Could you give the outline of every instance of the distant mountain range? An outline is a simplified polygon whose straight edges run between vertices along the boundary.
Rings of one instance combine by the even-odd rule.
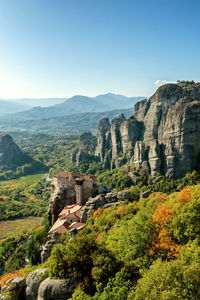
[[[5,121],[10,120],[32,120],[48,118],[62,116],[70,115],[79,113],[92,112],[102,112],[111,110],[131,108],[138,101],[144,99],[144,97],[129,97],[131,98],[125,96],[108,93],[109,94],[102,95],[92,98],[85,96],[75,96],[66,100],[62,103],[47,107],[42,107],[40,106],[34,107],[25,111],[10,114],[6,116]],[[9,110],[7,112],[11,113]]]
[[[1,99],[7,102],[11,102],[22,105],[27,105],[29,108],[37,106],[46,107],[51,106],[57,104],[59,104],[67,100],[68,98],[67,97],[63,98],[32,98],[14,99],[5,99],[7,100]]]
[[[31,108],[31,106],[29,106],[26,104],[22,103],[22,104],[9,101],[5,101],[0,99],[0,116],[4,116],[8,114],[9,112],[9,114],[16,113],[27,110]]]
[[[123,112],[126,117],[130,117],[133,112],[133,108],[136,102],[145,98],[146,97],[129,97],[109,93],[104,95],[100,95],[93,98],[85,96],[78,95],[68,99],[64,98],[34,99],[17,99],[17,103],[11,102],[11,100],[3,101],[0,100],[0,133],[6,133],[17,134],[17,132],[23,134],[34,134],[38,133],[59,134],[78,134],[89,130],[94,132],[99,120],[105,117],[107,117],[111,119]],[[26,103],[33,105],[38,102],[44,105],[55,102],[59,102],[60,103],[46,107],[37,106],[30,108]]]
[[[2,121],[0,118],[0,133],[4,133],[6,132],[10,134],[15,137],[15,136],[31,134],[42,133],[55,134],[53,135],[76,134],[82,133],[85,131],[90,131],[95,132],[98,123],[100,119],[107,117],[110,119],[112,119],[122,113],[128,118],[133,114],[133,107],[128,109],[122,109],[102,112],[98,112],[82,113],[65,116],[47,118],[42,119],[22,120],[14,118]]]

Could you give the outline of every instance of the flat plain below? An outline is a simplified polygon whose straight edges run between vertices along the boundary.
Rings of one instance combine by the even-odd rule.
[[[42,217],[26,217],[28,218],[24,218],[15,220],[1,221],[0,224],[0,239],[11,234],[19,234],[24,232],[25,231],[33,229],[41,225],[42,221]]]

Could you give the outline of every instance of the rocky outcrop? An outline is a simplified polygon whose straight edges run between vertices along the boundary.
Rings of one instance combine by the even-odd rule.
[[[96,149],[95,154],[103,164],[104,168],[109,167],[110,167],[110,161],[112,158],[110,146],[111,146],[111,134],[110,132],[111,126],[110,122],[108,118],[102,118],[104,119],[100,120],[97,129],[97,145]]]
[[[159,173],[169,177],[181,177],[186,173],[196,169],[200,169],[200,83],[186,82],[186,83],[170,84],[162,85],[149,100],[144,100],[139,102],[135,105],[133,117],[127,120],[121,115],[113,120],[110,125],[106,119],[106,127],[102,119],[97,129],[98,142],[97,150],[100,159],[104,165],[120,166],[122,165],[113,163],[121,156],[128,158],[131,156],[131,163],[135,168],[136,172],[142,169],[153,176]],[[99,143],[106,140],[106,136],[110,136],[106,143]],[[104,154],[110,150],[109,157]],[[103,125],[106,130],[102,130]]]
[[[125,153],[127,157],[130,157],[132,148],[134,147],[136,141],[140,138],[140,134],[143,126],[141,122],[138,122],[134,116],[127,120],[123,114],[121,114],[112,120],[111,125],[108,118],[100,120],[97,130],[98,144],[96,149],[96,153],[95,153],[103,164],[104,168],[115,167],[121,167],[125,162],[123,157],[118,157],[123,153]],[[112,164],[110,163],[112,159]]]
[[[137,119],[133,116],[127,120],[121,123],[120,130],[122,149],[123,153],[129,154],[130,154],[129,151],[133,148],[135,144],[140,138],[141,133],[143,128],[143,124],[142,123],[137,121]]]
[[[144,119],[144,126],[145,128],[143,140],[148,150],[148,159],[150,167],[150,173],[154,175],[157,173],[161,173],[169,177],[180,177],[194,169],[199,168],[198,164],[200,149],[198,141],[200,137],[200,128],[199,124],[200,116],[200,84],[194,84],[190,86],[184,86],[176,84],[166,84],[168,85],[161,86],[153,96],[149,99],[149,108]]]
[[[85,146],[89,146],[93,143],[94,145],[96,142],[96,137],[91,134],[93,133],[89,132],[84,132],[84,133],[80,135],[79,141]]]
[[[1,136],[0,134],[0,167],[4,167],[5,168],[14,170],[19,166],[32,161],[30,160],[32,159],[28,158],[25,154],[24,155],[18,146],[15,143],[10,135],[6,134],[2,134]]]
[[[42,246],[41,258],[41,262],[43,263],[50,257],[51,253],[52,250],[54,245],[60,242],[59,235],[57,232],[53,232],[55,233],[52,233],[49,239],[46,243],[46,244]]]
[[[83,146],[78,149],[76,149],[71,153],[71,157],[70,158],[72,163],[75,163],[77,167],[81,167],[80,166],[82,162],[90,161],[94,158],[93,157],[91,154],[91,150],[90,152],[87,146]]]
[[[152,193],[151,190],[149,190],[142,192],[140,195],[140,199],[143,198],[148,198],[151,193]]]
[[[119,201],[129,200],[130,196],[130,193],[127,191],[120,191],[119,193],[118,191],[117,198]]]
[[[139,121],[142,121],[143,122],[145,116],[148,110],[149,106],[149,101],[146,99],[143,100],[138,102],[137,102],[134,107],[134,114],[135,118]]]
[[[94,156],[92,153],[91,149],[94,149],[95,146],[96,148],[97,140],[96,136],[93,136],[90,132],[86,132],[82,134],[81,134],[79,138],[79,141],[81,145],[80,148],[76,148],[71,154],[71,158],[70,156],[71,162],[72,162],[76,164],[79,167],[82,162],[90,161],[96,158]]]
[[[80,218],[81,220],[81,222],[86,222],[90,216],[93,211],[98,209],[100,207],[104,207],[104,206],[107,202],[104,196],[102,195],[98,195],[94,198],[92,198],[87,201],[85,205],[82,209]]]
[[[68,278],[64,280],[58,280],[47,278],[45,279],[40,277],[46,272],[46,269],[39,269],[32,272],[28,275],[27,281],[24,277],[16,277],[11,279],[7,281],[5,286],[1,289],[0,299],[3,300],[61,300],[70,299],[75,289],[79,283],[78,281],[72,278]]]
[[[81,212],[81,222],[86,222],[92,213],[94,211],[101,207],[101,208],[108,207],[114,204],[115,205],[119,204],[118,203],[118,201],[122,201],[127,200],[130,198],[130,193],[126,191],[121,191],[119,192],[111,192],[107,193],[104,195],[97,195],[96,197],[89,199],[86,204],[83,208]]]
[[[49,201],[49,208],[48,213],[52,215],[52,222],[54,223],[57,219],[59,214],[66,205],[71,204],[71,203],[72,195],[74,199],[73,202],[75,202],[75,193],[72,189],[70,196],[70,197],[67,197],[67,193],[66,189],[61,189],[55,188],[53,191],[53,192]],[[69,196],[70,191],[68,191],[68,196]]]
[[[14,277],[16,278],[9,279],[6,283],[6,285],[2,288],[0,298],[1,296],[1,300],[26,300],[25,295],[26,281],[24,277]]]
[[[41,269],[38,269],[30,273],[27,278],[26,283],[26,294],[25,292],[26,298],[28,300],[36,300],[38,295],[38,291],[41,281],[41,276],[48,270],[45,268]]]
[[[112,154],[112,159],[118,158],[117,157],[122,150],[122,141],[120,129],[121,125],[126,119],[124,115],[122,114],[120,114],[120,115],[112,120],[111,124],[111,128],[110,133],[111,131],[111,136]]]
[[[70,299],[74,291],[78,284],[78,282],[71,278],[63,280],[58,280],[47,278],[40,284],[38,292],[38,296],[37,300],[62,300]]]
[[[81,150],[80,148],[76,156],[76,165],[79,166],[80,166],[80,165],[82,162],[90,160],[91,157],[87,149],[85,149],[81,148]]]

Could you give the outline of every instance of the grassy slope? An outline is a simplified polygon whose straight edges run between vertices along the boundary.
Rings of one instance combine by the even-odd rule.
[[[11,234],[20,234],[27,230],[29,230],[33,229],[38,226],[41,225],[42,219],[42,217],[27,217],[29,218],[17,219],[19,220],[4,221],[0,222],[0,239]]]
[[[48,202],[50,193],[50,188],[49,184],[41,181],[45,174],[43,173],[25,176],[24,176],[14,180],[2,181],[0,183],[0,220],[2,221],[10,219],[14,219],[31,216],[42,216],[46,211],[48,206]]]
[[[42,180],[43,176],[44,178],[45,173],[41,173],[32,175],[24,176],[23,176],[17,179],[10,180],[4,181],[0,181],[0,188],[4,188],[6,187],[14,189],[16,187],[20,185],[20,186],[24,186],[32,184],[37,183]]]

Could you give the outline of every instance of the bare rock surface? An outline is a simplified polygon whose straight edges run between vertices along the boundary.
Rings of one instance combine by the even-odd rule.
[[[0,135],[0,166],[6,167],[14,170],[19,166],[23,164],[31,161],[30,157],[29,159],[25,154],[24,155],[20,149],[13,140],[11,136],[7,134],[4,134]]]
[[[145,191],[140,194],[140,198],[148,198],[151,193],[152,193],[151,190],[146,190],[148,191]]]
[[[158,174],[162,174],[168,177],[180,177],[195,169],[200,169],[200,83],[189,82],[187,83],[167,84],[160,87],[149,100],[143,100],[135,104],[134,115],[126,121],[123,114],[113,120],[110,125],[108,118],[100,121],[97,130],[98,143],[96,153],[105,166],[120,167],[119,158],[122,156],[128,158],[132,151],[131,164],[135,167],[136,173],[142,169],[153,176]]]
[[[40,284],[38,292],[38,296],[37,300],[64,300],[69,299],[72,295],[75,289],[78,284],[78,282],[71,278],[63,280],[58,280],[47,278]]]
[[[40,281],[41,275],[48,269],[44,268],[42,269],[38,269],[30,273],[27,278],[26,283],[26,299],[29,300],[36,300],[38,295],[38,290],[41,283]]]
[[[98,195],[95,197],[88,200],[85,205],[82,209],[81,214],[81,222],[86,222],[87,220],[90,216],[93,211],[98,209],[100,207],[104,207],[107,202],[104,195]]]
[[[1,300],[26,300],[25,295],[26,281],[24,277],[14,277],[16,278],[12,278],[6,282],[6,285],[2,288],[1,293]]]
[[[46,244],[42,246],[41,258],[41,262],[43,263],[50,257],[51,253],[52,250],[54,245],[60,242],[59,234],[56,232],[55,232],[51,234],[50,239],[45,243]]]
[[[117,198],[119,201],[124,200],[129,200],[130,196],[130,193],[127,191],[121,191],[117,193]]]

